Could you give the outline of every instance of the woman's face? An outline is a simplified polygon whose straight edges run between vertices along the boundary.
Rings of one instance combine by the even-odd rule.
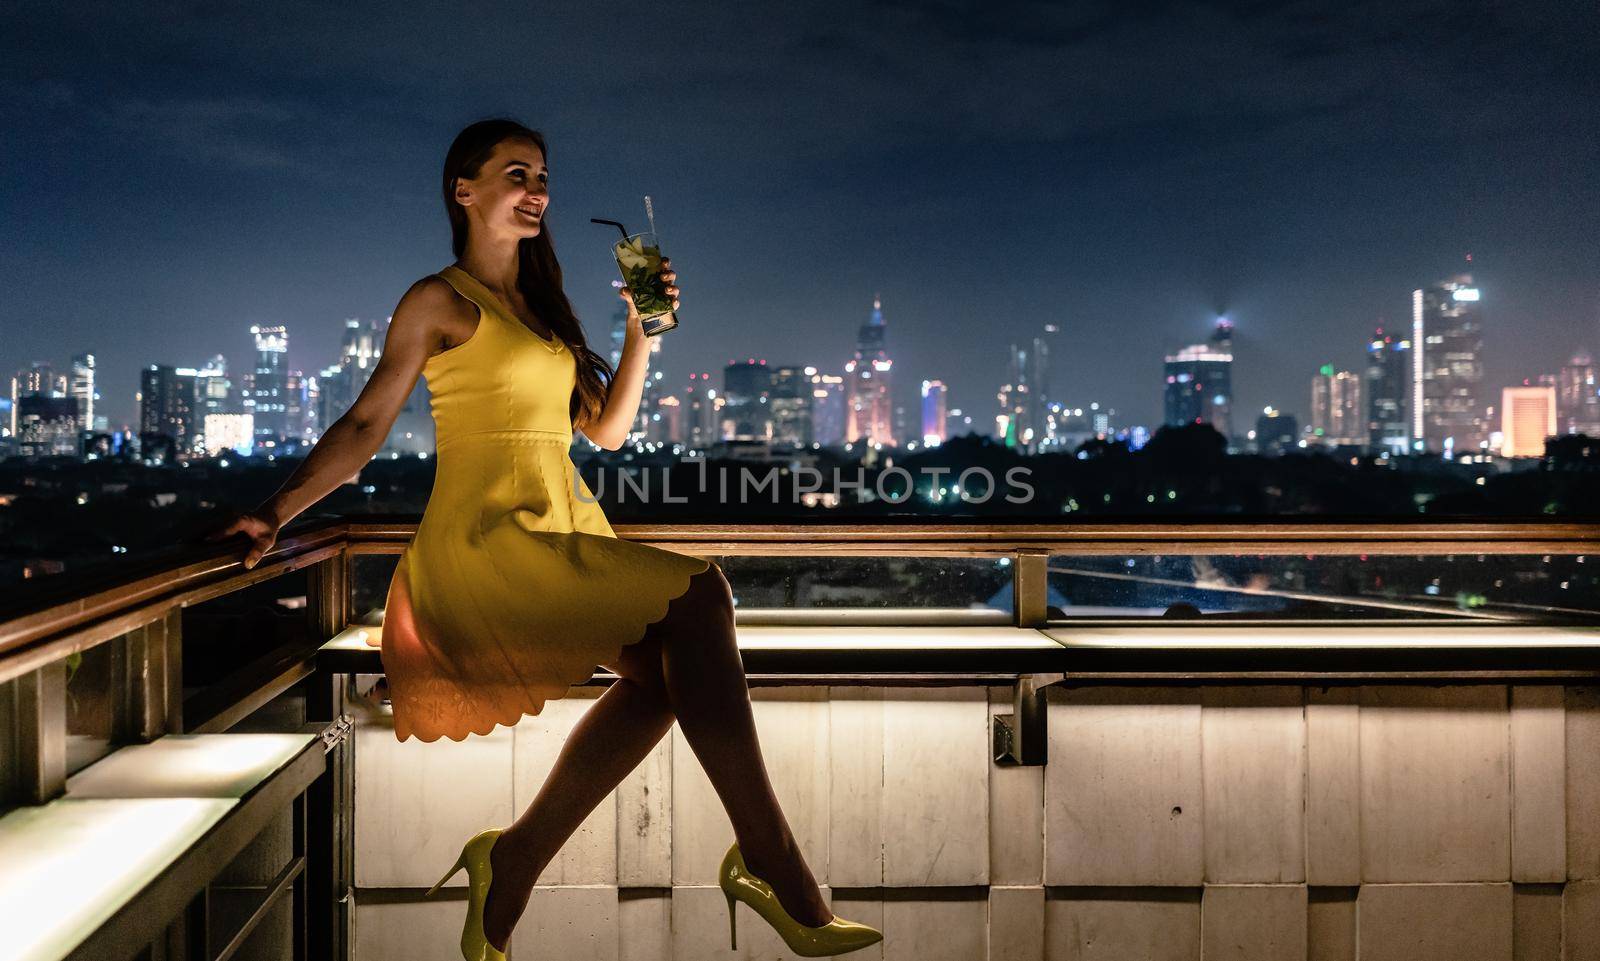
[[[467,210],[469,221],[476,221],[476,227],[513,241],[539,235],[549,203],[548,175],[542,151],[532,141],[524,139],[508,139],[497,145],[475,179],[458,179],[456,198]]]

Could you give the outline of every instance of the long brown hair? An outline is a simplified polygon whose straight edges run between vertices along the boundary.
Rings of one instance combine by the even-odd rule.
[[[518,242],[518,289],[529,306],[569,348],[576,362],[576,384],[569,405],[569,416],[575,423],[581,410],[590,420],[600,417],[615,370],[607,360],[589,347],[584,331],[563,288],[561,268],[557,260],[548,221],[537,236]],[[475,179],[500,142],[514,138],[530,140],[539,147],[548,162],[549,155],[543,135],[511,119],[495,118],[472,123],[458,134],[447,152],[443,172],[443,198],[451,226],[453,254],[458,258],[465,252],[468,236],[468,220],[464,208],[455,201],[456,178]]]

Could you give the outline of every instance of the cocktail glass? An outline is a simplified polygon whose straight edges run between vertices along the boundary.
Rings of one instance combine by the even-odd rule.
[[[654,336],[676,327],[678,323],[666,282],[662,277],[661,258],[659,243],[653,230],[627,236],[613,245],[613,251],[624,283],[640,316],[643,333],[647,336]]]

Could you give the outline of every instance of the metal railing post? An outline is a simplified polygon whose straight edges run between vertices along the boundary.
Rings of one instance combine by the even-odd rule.
[[[327,769],[306,791],[304,826],[306,869],[304,881],[305,952],[310,961],[349,961],[353,948],[350,936],[354,912],[353,875],[353,739],[344,727],[348,676],[319,669],[304,680],[307,720],[341,730],[342,736],[328,745]],[[308,628],[321,644],[346,626],[350,616],[350,553],[344,550],[308,570]]]
[[[1049,555],[1048,551],[1020,550],[1012,556],[1013,580],[1013,623],[1019,627],[1044,627],[1048,622],[1048,567]]]
[[[67,727],[66,706],[66,661],[55,661],[17,679],[17,719],[18,795],[25,804],[43,804],[65,792]]]

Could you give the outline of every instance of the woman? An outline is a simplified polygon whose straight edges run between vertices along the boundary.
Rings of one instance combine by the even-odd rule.
[[[473,836],[435,891],[464,866],[468,872],[468,913],[460,942],[467,961],[500,960],[539,875],[592,809],[648,754],[676,719],[729,814],[736,837],[720,868],[736,948],[734,900],[747,902],[802,956],[836,955],[881,941],[877,930],[830,914],[773,793],[761,755],[734,629],[731,592],[721,569],[708,561],[618,539],[567,455],[574,429],[608,450],[620,448],[635,420],[650,351],[630,296],[625,343],[616,369],[592,350],[567,298],[546,219],[550,202],[543,136],[511,120],[474,122],[459,134],[446,155],[442,185],[457,262],[411,286],[393,312],[380,362],[354,406],[331,427],[278,493],[211,537],[245,534],[251,541],[243,563],[252,568],[274,543],[280,527],[362,469],[379,448],[420,373],[428,380],[437,430],[436,480],[426,511],[391,580],[380,646],[399,739],[456,740],[516,723],[604,667],[619,676],[573,729],[537,797],[512,825]],[[663,273],[677,306],[676,274]]]

